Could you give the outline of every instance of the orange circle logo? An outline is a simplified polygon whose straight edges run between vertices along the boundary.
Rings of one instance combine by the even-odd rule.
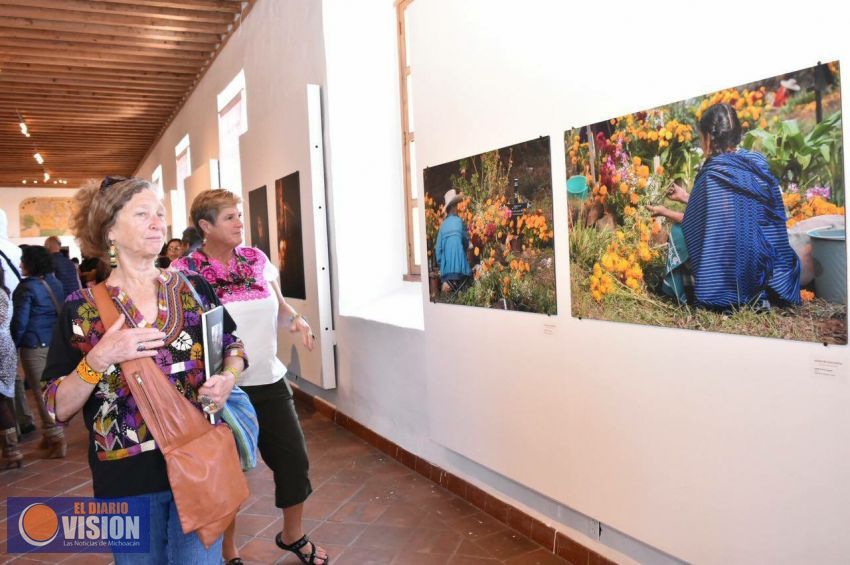
[[[41,503],[35,503],[26,507],[22,512],[19,518],[19,530],[24,540],[31,545],[38,547],[44,546],[53,541],[58,533],[59,527],[59,522],[58,517],[54,510],[45,504]]]

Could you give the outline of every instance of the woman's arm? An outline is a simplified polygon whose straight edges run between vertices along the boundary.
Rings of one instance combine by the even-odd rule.
[[[16,288],[13,294],[13,313],[10,330],[15,345],[19,346],[21,340],[29,324],[32,302],[32,295],[27,285],[22,281]]]
[[[280,309],[278,316],[279,322],[282,316],[288,316],[291,320],[290,333],[300,332],[302,337],[302,343],[309,351],[313,350],[315,343],[315,337],[307,320],[302,316],[290,305],[286,301],[283,295],[277,280],[268,281],[277,297]]]
[[[671,210],[666,207],[662,205],[657,206],[646,206],[653,216],[660,216],[665,217],[671,221],[675,223],[682,223],[684,217],[684,213]]]

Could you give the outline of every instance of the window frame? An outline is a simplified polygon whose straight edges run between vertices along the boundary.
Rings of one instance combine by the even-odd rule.
[[[407,273],[402,277],[406,281],[422,281],[422,271],[421,264],[416,264],[415,239],[420,235],[414,232],[414,223],[413,214],[418,212],[420,199],[412,196],[413,177],[412,164],[411,143],[415,141],[415,135],[410,126],[410,94],[408,88],[408,82],[411,71],[408,61],[405,11],[414,0],[395,0],[397,27],[401,124],[402,132],[402,160],[403,186],[405,197],[405,221],[407,252]]]

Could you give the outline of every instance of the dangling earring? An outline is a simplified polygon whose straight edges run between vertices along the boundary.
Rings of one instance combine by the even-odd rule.
[[[118,267],[117,249],[113,241],[111,239],[108,251],[110,265],[113,269]]]

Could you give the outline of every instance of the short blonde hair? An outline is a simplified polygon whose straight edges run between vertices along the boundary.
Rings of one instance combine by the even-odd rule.
[[[214,225],[220,212],[225,208],[238,206],[241,202],[241,198],[234,193],[226,189],[212,189],[201,193],[193,200],[190,211],[190,216],[193,224],[200,234],[204,234],[200,224],[200,220],[205,220]]]
[[[91,181],[77,192],[70,220],[70,227],[78,242],[82,255],[86,257],[106,259],[109,245],[108,233],[115,223],[118,213],[134,195],[144,190],[154,190],[153,184],[141,178],[121,178],[107,177],[103,182]]]

